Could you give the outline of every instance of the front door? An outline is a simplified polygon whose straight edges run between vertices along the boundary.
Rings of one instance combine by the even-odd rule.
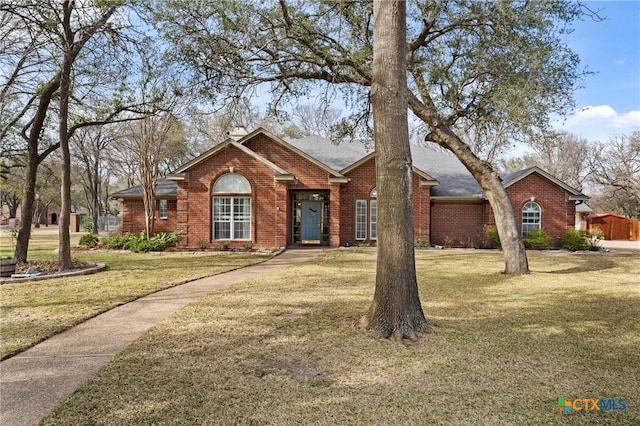
[[[301,239],[302,244],[321,244],[321,226],[322,206],[322,202],[312,201],[303,201],[301,204]]]

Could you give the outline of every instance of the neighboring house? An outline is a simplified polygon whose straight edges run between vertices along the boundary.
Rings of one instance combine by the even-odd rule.
[[[156,232],[179,230],[183,233],[182,247],[195,247],[231,240],[232,246],[240,247],[250,241],[254,247],[273,248],[300,245],[349,246],[374,243],[377,237],[377,197],[375,177],[375,154],[370,146],[354,142],[333,143],[317,136],[285,141],[260,127],[252,133],[225,141],[182,166],[172,174],[157,181],[158,206],[155,225]],[[483,247],[487,245],[486,231],[495,225],[492,211],[479,185],[457,158],[437,148],[412,146],[413,172],[413,226],[415,238],[430,244],[457,247]],[[576,204],[589,198],[539,168],[533,167],[503,177],[504,184],[523,232],[542,228],[556,246],[565,230],[575,227]],[[122,232],[139,232],[145,227],[141,187],[132,187],[116,193],[112,196],[122,202]]]
[[[593,210],[585,203],[580,203],[576,205],[576,215],[575,228],[578,230],[587,230],[587,218],[589,214],[593,213]]]
[[[0,203],[0,225],[9,225],[10,227],[19,226],[21,222],[21,207],[19,204],[16,212],[16,217],[12,218],[9,211],[9,207],[5,203]],[[40,219],[37,225],[57,225],[60,217],[60,207],[56,206],[51,206],[41,212]]]

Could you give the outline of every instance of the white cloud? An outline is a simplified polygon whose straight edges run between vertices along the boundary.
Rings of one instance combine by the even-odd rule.
[[[577,110],[563,122],[557,123],[556,127],[560,129],[565,130],[590,140],[606,140],[613,136],[623,134],[631,134],[632,132],[640,130],[640,111],[630,111],[623,114],[618,114],[610,105],[599,105],[595,106],[587,106]]]

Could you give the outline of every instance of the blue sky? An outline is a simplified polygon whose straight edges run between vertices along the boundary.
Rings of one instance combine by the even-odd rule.
[[[571,48],[579,54],[583,65],[596,74],[586,77],[583,88],[578,90],[575,95],[577,110],[564,122],[556,126],[586,139],[607,141],[609,137],[621,134],[629,134],[640,129],[640,0],[628,0],[624,1],[586,1],[585,4],[605,19],[599,22],[587,18],[583,21],[575,22],[575,31],[565,38]]]

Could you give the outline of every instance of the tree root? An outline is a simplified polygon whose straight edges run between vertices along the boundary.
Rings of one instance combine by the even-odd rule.
[[[360,322],[361,328],[372,331],[378,337],[386,339],[391,339],[395,342],[400,343],[407,341],[413,343],[419,342],[422,336],[432,333],[433,329],[425,319],[415,318],[415,323],[411,324],[404,323],[393,325],[387,321],[376,320],[369,318],[369,315],[364,315]]]

